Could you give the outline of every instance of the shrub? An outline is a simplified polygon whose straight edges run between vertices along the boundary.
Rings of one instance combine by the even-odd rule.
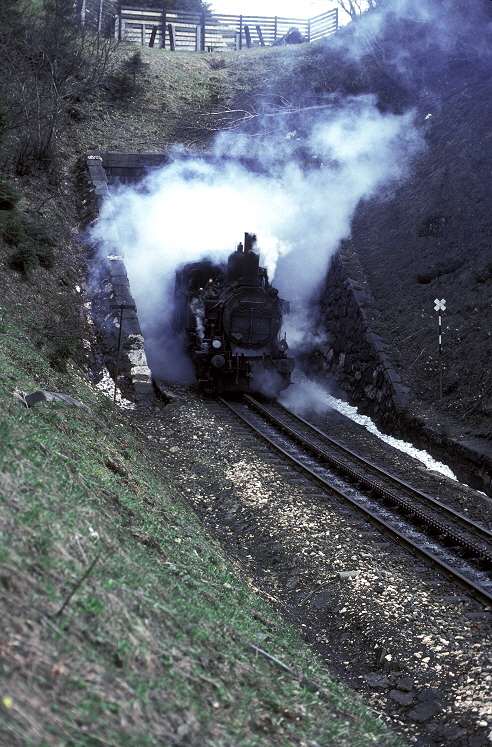
[[[0,232],[5,242],[10,245],[17,248],[10,258],[10,267],[25,274],[39,264],[43,267],[49,269],[53,267],[55,258],[54,251],[55,239],[44,222],[39,219],[24,220],[14,213],[9,213],[5,219],[0,222]]]
[[[40,265],[46,269],[51,269],[54,264],[54,252],[52,246],[40,245],[35,246],[35,251]]]
[[[19,216],[14,213],[10,213],[2,223],[2,229],[1,227],[2,236],[5,242],[10,245],[17,246],[26,241],[28,238],[22,222]]]
[[[26,276],[28,276],[29,272],[37,267],[39,263],[39,261],[35,245],[29,240],[20,244],[15,251],[11,254],[9,263],[11,268],[22,273]]]
[[[44,221],[37,219],[32,219],[24,223],[24,229],[29,239],[33,242],[38,259],[41,266],[50,269],[54,263],[54,253],[53,248],[56,244],[56,240]]]
[[[66,373],[68,360],[73,357],[76,351],[75,341],[64,339],[57,341],[53,349],[49,355],[48,358],[51,367],[60,373]]]
[[[0,173],[0,210],[12,210],[17,202],[21,199],[21,195],[17,192],[15,188],[7,182],[4,176]]]

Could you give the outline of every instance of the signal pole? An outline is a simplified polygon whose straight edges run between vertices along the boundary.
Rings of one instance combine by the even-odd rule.
[[[439,373],[439,388],[440,400],[442,400],[442,322],[441,311],[445,311],[446,307],[445,299],[435,299],[435,311],[439,311],[438,324],[438,335],[439,343],[438,347]]]

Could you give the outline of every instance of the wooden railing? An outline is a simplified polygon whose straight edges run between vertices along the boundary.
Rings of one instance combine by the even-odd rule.
[[[204,14],[188,12],[126,6],[119,6],[116,20],[115,33],[118,39],[146,46],[154,46],[173,50],[204,51],[215,51],[273,45],[277,42],[295,26],[307,41],[314,41],[335,32],[338,27],[338,10],[334,9],[308,20],[295,18],[215,14]],[[94,3],[100,0],[89,0]]]

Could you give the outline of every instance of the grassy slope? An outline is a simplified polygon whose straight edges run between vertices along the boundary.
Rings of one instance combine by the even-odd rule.
[[[70,177],[77,154],[91,147],[150,150],[149,141],[158,149],[174,138],[181,121],[191,121],[189,142],[198,135],[194,120],[208,103],[217,103],[217,91],[228,74],[228,67],[216,69],[201,56],[155,53],[146,60],[154,65],[139,73],[148,85],[145,93],[135,88],[126,106],[95,95],[93,107],[68,135],[65,144],[65,177],[56,183],[43,176],[16,181],[24,197],[17,210],[28,218],[33,213],[50,222],[58,239],[54,268],[34,268],[27,280],[9,268],[10,247],[1,243],[0,385],[0,743],[9,747],[39,745],[201,745],[396,745],[399,741],[347,694],[333,683],[294,630],[277,620],[275,636],[262,646],[300,675],[296,677],[253,651],[247,644],[261,641],[273,615],[205,532],[181,496],[178,483],[147,450],[145,439],[123,414],[89,384],[83,369],[70,362],[66,372],[55,371],[48,361],[53,340],[45,338],[50,319],[61,324],[67,311],[81,305],[73,288],[83,272],[83,256],[71,238],[75,224]],[[58,404],[43,404],[29,410],[13,395],[16,388],[28,392],[41,388],[69,393],[90,406],[90,412]],[[300,677],[319,684],[319,692],[301,684]]]
[[[54,374],[21,325],[6,321],[2,322],[0,363],[1,439],[0,535],[1,539],[0,611],[1,618],[0,743],[7,745],[138,745],[155,744],[232,745],[305,744],[390,745],[398,742],[332,683],[295,631],[282,623],[267,645],[260,642],[270,612],[206,534],[182,498],[171,474],[163,472],[158,461],[147,454],[145,441],[106,397],[95,391],[72,365],[65,374]],[[29,410],[12,394],[15,387],[30,392],[41,384],[48,389],[59,388],[76,396],[90,407],[91,413],[59,404],[41,404]],[[318,693],[249,648],[249,642],[265,646],[270,653],[322,688]]]

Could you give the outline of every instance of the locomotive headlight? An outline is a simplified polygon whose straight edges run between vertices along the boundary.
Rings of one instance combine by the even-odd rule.
[[[213,339],[212,342],[212,346],[215,350],[219,350],[222,346],[222,341],[219,339]]]
[[[279,341],[278,341],[277,345],[278,349],[282,352],[285,352],[288,348],[289,347],[287,342],[285,338]]]
[[[223,355],[214,355],[211,360],[211,365],[216,368],[219,369],[223,367],[225,365],[226,361]]]

